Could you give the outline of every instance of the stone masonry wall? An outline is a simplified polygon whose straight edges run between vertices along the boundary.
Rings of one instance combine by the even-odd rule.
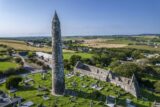
[[[134,96],[136,97],[140,97],[137,95],[141,92],[139,92],[139,87],[136,80],[133,80],[129,78],[121,77],[115,75],[110,71],[109,71],[99,68],[85,64],[81,63],[82,62],[77,62],[77,63],[74,69],[74,72],[78,72],[84,75],[86,75],[100,80],[103,81],[109,82],[121,87],[123,89],[127,92],[128,92]]]

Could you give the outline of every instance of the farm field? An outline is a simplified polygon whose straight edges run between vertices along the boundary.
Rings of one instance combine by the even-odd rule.
[[[121,43],[116,41],[116,43],[114,39],[90,39],[88,40],[84,40],[84,43],[82,45],[95,48],[120,48],[125,47],[128,45],[125,43]],[[113,41],[115,42],[110,42]]]
[[[53,105],[55,105],[63,107],[71,107],[73,106],[86,107],[90,106],[91,101],[93,101],[94,106],[97,107],[102,107],[102,105],[104,105],[106,97],[107,96],[109,95],[114,96],[118,96],[117,91],[119,94],[123,94],[122,96],[118,97],[116,101],[118,105],[122,105],[125,106],[125,99],[128,98],[132,100],[134,104],[138,106],[139,107],[148,107],[152,104],[151,103],[150,101],[144,101],[136,98],[129,94],[124,94],[125,92],[120,88],[112,84],[105,82],[99,81],[95,79],[90,78],[86,76],[82,77],[76,76],[74,76],[70,78],[66,78],[66,89],[71,90],[78,92],[78,97],[74,97],[66,95],[64,96],[52,96],[50,91],[51,87],[51,74],[49,73],[45,75],[46,79],[42,80],[42,76],[39,72],[38,74],[34,74],[27,76],[27,78],[31,78],[36,82],[34,82],[32,87],[26,89],[22,83],[21,84],[17,92],[16,93],[17,96],[20,96],[26,100],[24,101],[30,101],[34,102],[34,106],[32,107],[37,107],[37,105],[42,104],[48,107],[50,107]],[[90,87],[91,85],[97,83],[97,81],[100,87],[101,86],[104,88],[100,91],[100,96],[103,96],[99,99],[100,98],[95,98],[96,95],[94,94],[95,90]],[[45,91],[38,91],[38,89],[36,89],[40,86],[45,87],[48,89]],[[0,89],[6,92],[7,93],[8,92],[5,87],[5,84],[1,84],[3,85],[0,85]],[[43,99],[43,95],[47,95],[49,98],[49,100],[45,100]],[[83,89],[82,84],[86,84],[86,88],[84,88]],[[73,84],[74,81],[77,85],[75,86],[71,85]],[[147,92],[143,91],[145,95],[145,93]],[[13,96],[13,94],[10,95]]]
[[[131,38],[111,38],[105,39],[107,38],[101,39],[102,38],[96,39],[89,39],[83,40],[85,41],[81,44],[79,45],[82,46],[86,46],[96,48],[130,48],[144,50],[156,51],[160,51],[160,46],[158,47],[151,46],[147,45],[139,45],[137,44],[141,41],[145,42],[143,41],[149,41],[153,39],[154,39],[158,38],[154,36],[155,37],[147,37],[149,36],[145,37],[146,36],[142,37],[144,36],[141,37],[137,36],[139,37],[135,37],[132,41]],[[159,42],[155,42],[155,43],[159,43],[160,44]]]
[[[138,42],[136,41],[125,38],[119,38],[121,39],[115,38],[107,38],[101,39],[103,38],[93,39],[86,39],[82,38],[83,41],[84,39],[84,43],[80,44],[77,44],[78,47],[78,45],[82,46],[86,46],[96,48],[130,48],[146,50],[155,51],[160,51],[160,47],[156,47],[144,45],[134,45]],[[12,40],[0,40],[0,44],[6,45],[13,48],[17,50],[23,50],[34,51],[51,52],[51,48],[49,47],[45,47],[37,48],[39,47],[28,46],[24,41]],[[148,41],[149,40],[155,38],[155,37],[144,37],[143,36],[141,37],[137,36],[139,37],[135,37],[138,38],[140,40],[146,40],[146,39],[147,38]],[[75,52],[70,50],[65,50],[64,48],[63,52]],[[0,52],[2,50],[4,50],[4,48],[0,48]],[[78,38],[77,38],[78,41],[80,39]],[[74,38],[75,39],[76,41],[76,38]],[[71,37],[70,39],[72,39]],[[133,45],[130,45],[131,44]]]
[[[24,50],[33,51],[38,51],[47,52],[51,52],[51,48],[49,47],[42,47],[40,48],[31,46],[27,46],[27,45],[24,41],[12,40],[0,40],[0,44],[7,45],[9,47],[11,47],[17,50],[22,50],[26,51]],[[75,51],[63,49],[63,52],[70,53],[74,53]],[[0,51],[6,50],[6,48],[0,47]]]
[[[17,50],[23,50],[36,51],[50,52],[51,52],[51,48],[43,47],[45,48],[40,48],[31,46],[27,46],[27,44],[26,43],[22,41],[12,40],[0,40],[0,44],[7,45],[9,47],[11,47]]]

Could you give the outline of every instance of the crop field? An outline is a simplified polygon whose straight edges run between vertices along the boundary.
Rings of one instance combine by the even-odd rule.
[[[125,38],[106,38],[102,39],[104,38],[92,39],[87,39],[81,38],[85,41],[81,44],[77,44],[81,46],[86,46],[96,48],[130,48],[146,50],[155,51],[160,51],[160,47],[156,47],[145,45],[134,45],[138,42],[136,41]],[[13,48],[17,50],[21,50],[38,51],[47,52],[51,52],[51,48],[49,47],[45,47],[37,48],[39,47],[28,46],[24,41],[12,40],[0,40],[0,44],[6,45]],[[144,37],[143,36],[141,37],[135,37],[138,38],[140,40],[149,40],[157,37],[146,37],[148,36]],[[65,50],[64,48],[63,52],[75,52],[70,50]],[[2,47],[0,47],[0,51],[3,50],[1,51],[6,50]],[[77,39],[78,41],[79,39],[79,38]],[[75,39],[76,41],[76,38],[74,38]],[[70,39],[72,39],[71,37]]]
[[[115,38],[117,39],[113,38],[105,39],[106,38],[102,39],[90,39],[84,40],[84,42],[80,45],[85,46],[96,48],[131,48],[143,50],[158,51],[160,51],[160,46],[159,46],[156,47],[157,46],[144,45],[140,45],[136,44],[139,43],[135,40],[142,41],[151,41],[149,40],[157,38],[155,37],[145,37],[141,36],[143,37],[136,37],[134,41],[134,38],[132,41],[131,38],[127,39],[128,38]],[[154,43],[159,43],[159,45],[160,45],[159,41]],[[137,38],[139,39],[136,39]]]
[[[84,41],[83,45],[86,46],[96,48],[120,48],[128,46],[127,45],[127,44],[122,43],[114,42],[113,43],[109,41],[116,41],[112,39],[90,39],[88,40],[84,40]]]
[[[134,104],[138,106],[139,107],[147,107],[151,106],[152,103],[149,101],[144,101],[140,99],[137,99],[131,95],[127,93],[125,95],[125,92],[121,88],[114,85],[106,82],[102,82],[95,79],[90,78],[86,76],[82,77],[78,76],[74,76],[69,78],[66,77],[66,81],[65,82],[67,91],[68,90],[73,90],[78,93],[77,97],[73,97],[69,95],[61,96],[52,96],[50,91],[51,89],[51,74],[49,73],[45,75],[46,79],[42,79],[42,75],[40,73],[36,74],[28,75],[27,78],[31,78],[36,82],[32,83],[32,82],[29,84],[34,84],[30,87],[26,88],[22,82],[16,93],[17,96],[20,96],[25,99],[25,103],[26,101],[30,101],[34,102],[34,106],[32,107],[37,107],[37,105],[42,103],[44,105],[48,107],[50,107],[54,105],[56,105],[59,107],[77,107],[75,106],[84,107],[89,107],[91,103],[92,100],[94,107],[101,107],[103,106],[105,102],[106,96],[111,95],[111,96],[115,96],[119,95],[116,93],[122,94],[121,96],[116,99],[117,104],[125,106],[125,99],[128,98],[132,100]],[[99,86],[101,86],[104,88],[100,91],[100,98],[95,98],[95,93],[94,95],[95,90],[90,87],[93,84],[97,83],[98,81]],[[39,86],[48,88],[47,89],[46,91],[40,91],[36,88]],[[0,85],[0,89],[6,92],[7,93],[8,92],[5,87],[5,84],[1,84],[3,85]],[[46,95],[50,98],[48,100],[44,100],[42,95]],[[74,81],[77,85],[75,86],[71,85],[73,84]],[[84,83],[86,86],[84,89],[82,86]],[[144,92],[144,94],[148,95],[146,91],[142,91]],[[153,94],[149,97],[153,97],[154,96]],[[13,96],[13,94],[10,95]]]

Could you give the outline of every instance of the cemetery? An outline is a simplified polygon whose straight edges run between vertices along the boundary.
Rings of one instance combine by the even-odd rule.
[[[100,81],[96,79],[91,78],[87,76],[81,75],[72,75],[69,79],[67,74],[71,74],[67,71],[65,71],[66,77],[65,75],[66,81],[65,80],[66,87],[66,91],[64,96],[53,96],[49,93],[51,93],[50,88],[51,90],[51,73],[49,70],[45,75],[45,79],[43,79],[43,75],[40,73],[30,74],[23,77],[23,81],[19,84],[19,86],[16,91],[11,92],[5,88],[5,83],[1,84],[0,87],[1,91],[2,91],[12,99],[15,97],[13,96],[18,96],[23,99],[22,100],[21,105],[33,105],[30,107],[37,107],[37,105],[42,104],[47,107],[49,107],[53,105],[71,107],[69,106],[74,106],[87,107],[91,105],[98,107],[102,107],[100,106],[104,105],[108,106],[106,105],[106,99],[108,103],[107,104],[111,104],[112,103],[108,102],[111,100],[115,102],[112,104],[118,105],[123,105],[123,106],[129,103],[129,102],[126,103],[127,98],[133,104],[137,106],[141,106],[142,105],[145,107],[147,107],[152,104],[150,101],[146,101],[141,99],[138,99],[131,95],[132,94],[127,93],[121,88],[113,84],[106,82]],[[5,99],[5,96],[0,98]],[[27,82],[27,86],[30,85],[27,88],[26,85]],[[112,96],[112,98],[109,97]],[[93,104],[90,103],[92,102]]]

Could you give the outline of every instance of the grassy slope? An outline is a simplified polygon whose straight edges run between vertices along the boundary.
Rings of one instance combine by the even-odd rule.
[[[13,62],[0,62],[0,71],[5,71],[9,69],[10,68],[15,68],[19,67],[19,65]]]

